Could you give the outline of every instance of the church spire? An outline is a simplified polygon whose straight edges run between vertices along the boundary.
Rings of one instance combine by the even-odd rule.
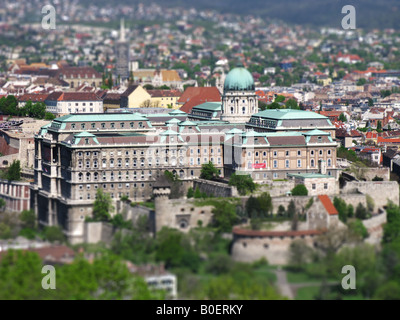
[[[125,36],[124,18],[121,19],[120,40],[121,42],[125,42],[126,41]]]

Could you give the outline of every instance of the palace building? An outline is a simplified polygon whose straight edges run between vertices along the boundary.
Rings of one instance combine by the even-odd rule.
[[[228,177],[235,172],[251,175],[256,182],[263,183],[276,179],[282,179],[294,174],[309,174],[321,172],[321,163],[326,164],[325,174],[337,179],[338,173],[336,166],[336,143],[330,129],[329,120],[323,116],[304,111],[289,112],[279,111],[284,115],[279,118],[277,110],[269,110],[259,113],[251,74],[235,69],[227,75],[222,105],[214,102],[205,104],[193,109],[191,115],[178,110],[160,114],[121,113],[99,114],[72,114],[57,118],[42,128],[35,136],[35,180],[31,187],[31,207],[35,209],[40,225],[61,225],[71,244],[84,241],[84,218],[91,215],[97,189],[101,188],[115,200],[125,195],[135,202],[150,199],[156,179],[167,170],[177,175],[180,179],[189,183],[200,176],[202,165],[211,161],[219,170],[222,177]],[[253,117],[276,121],[276,129],[258,130],[252,121]],[[294,125],[300,119],[307,119],[301,127]]]

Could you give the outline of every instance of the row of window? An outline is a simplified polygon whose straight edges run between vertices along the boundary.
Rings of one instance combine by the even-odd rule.
[[[159,166],[163,163],[167,165],[173,165],[171,166],[180,165],[185,165],[185,161],[183,157],[178,159],[165,157],[167,158],[155,158],[155,165]],[[124,163],[122,159],[118,159],[115,163],[114,159],[109,159],[109,167],[112,168],[116,167],[121,168],[125,166],[127,168],[131,166],[130,159],[125,159]],[[98,168],[99,164],[98,160],[93,160],[93,166],[91,166],[91,161],[89,160],[84,161],[78,160],[78,168],[82,169],[85,162],[85,168],[89,169],[90,168]],[[133,159],[132,164],[132,168],[139,167],[145,167],[145,159],[143,158],[138,161],[137,159]],[[220,157],[216,158],[216,163],[214,157],[209,158],[203,158],[203,163],[207,163],[210,161],[213,163],[221,165],[223,160]],[[107,160],[103,158],[102,163],[102,168],[107,168]],[[149,158],[147,162],[148,167],[153,165],[153,159]],[[196,164],[194,158],[190,158],[190,165]],[[201,158],[197,158],[197,164],[200,165],[201,163]]]
[[[316,185],[314,182],[312,185],[312,190],[316,190]],[[327,190],[328,188],[328,183],[324,183],[324,189]]]
[[[309,155],[314,156],[317,151],[319,155],[322,156],[324,150],[320,149],[322,150],[311,150]],[[261,155],[264,157],[268,156],[266,151],[262,152],[255,151],[255,157],[259,157]],[[288,150],[285,151],[285,155],[286,157],[290,156],[290,151]],[[302,156],[302,152],[301,150],[297,150],[297,156]],[[328,149],[327,151],[327,155],[330,156],[332,154],[332,150]],[[278,151],[273,151],[273,156],[276,157],[278,156]],[[254,152],[249,151],[248,153],[248,157],[251,157],[253,153]]]
[[[116,193],[118,194],[116,195],[120,198],[125,195],[129,197],[129,193],[124,194],[123,192]],[[92,199],[92,195],[89,193],[86,194],[86,199],[89,200],[91,200]],[[115,194],[113,193],[109,193],[110,197],[113,199],[115,198]],[[79,197],[80,200],[83,200],[84,196],[81,194]],[[145,197],[145,193],[143,193],[141,194],[143,198]],[[135,199],[138,195],[137,192],[136,194],[135,192]],[[96,194],[93,198],[96,199],[97,197],[97,195]]]
[[[91,102],[90,101],[89,106],[93,106],[93,102]],[[75,106],[79,106],[79,103],[77,102],[76,101]],[[83,101],[82,106],[86,106],[86,103],[84,102]],[[68,102],[68,106],[71,106],[73,104],[69,103]]]
[[[80,126],[81,129],[87,129],[91,128],[92,129],[96,129],[98,128],[98,124],[96,123],[92,123],[89,125],[85,123],[81,123]],[[128,128],[128,124],[123,122],[119,123],[119,128],[123,129],[124,128]],[[114,129],[116,128],[116,123],[110,123],[109,126],[109,128]],[[78,127],[78,125],[74,123],[71,124],[71,129],[77,129]],[[100,126],[102,129],[106,129],[106,123],[101,123]],[[130,122],[129,124],[129,128],[133,129],[134,127],[134,122]],[[143,122],[139,122],[138,125],[139,128],[144,128],[144,126]]]
[[[86,108],[82,108],[81,112],[77,107],[76,109],[75,107],[74,112],[75,113],[83,112],[84,113],[86,112]],[[68,113],[72,113],[72,108],[68,108]],[[89,112],[93,112],[94,110],[93,108],[89,108]],[[75,130],[75,127],[74,128]]]
[[[208,149],[206,148],[203,149],[203,154],[207,154],[208,153]],[[190,149],[190,154],[193,155],[195,151],[195,149]],[[210,150],[210,154],[214,154],[214,150],[212,147]],[[218,148],[217,150],[218,154],[221,154],[221,148]],[[197,149],[197,154],[201,154],[201,149]]]
[[[117,179],[118,180],[123,180],[124,176],[126,181],[131,181],[131,177],[129,172],[127,171],[124,175],[121,171],[116,174],[112,171],[109,175],[109,180],[106,172],[102,172],[101,175],[101,179],[104,181],[113,181]],[[78,176],[78,181],[86,181],[88,182],[95,181],[99,181],[100,179],[100,175],[98,172],[94,172],[96,173],[93,173],[93,181],[92,179],[92,175],[91,173],[87,173],[84,175],[83,173],[79,173]],[[140,179],[145,179],[146,175],[144,171],[141,171],[139,175],[136,171],[134,171],[132,176],[133,180]],[[179,171],[179,175],[182,179],[183,178],[185,174],[183,170]],[[152,178],[152,171],[148,171],[147,176],[149,179]],[[193,178],[194,174],[194,170],[190,170],[190,174]],[[177,172],[173,172],[176,173],[177,175]],[[84,179],[85,176],[85,180]]]
[[[154,153],[155,155],[163,153],[168,154],[170,153],[174,155],[178,153],[182,156],[185,152],[186,151],[182,149],[178,151],[179,150],[173,149],[167,149],[163,150],[150,148],[146,151],[148,155],[152,155]],[[78,152],[78,157],[83,157],[85,154],[86,158],[91,156],[91,154],[95,157],[99,155],[99,152],[91,152],[87,151],[85,152]],[[115,155],[118,156],[122,156],[123,154],[126,156],[130,156],[131,152],[127,151],[123,152],[119,151],[117,152],[110,152],[109,154],[111,157]],[[133,150],[132,153],[134,155],[145,155],[146,152],[143,150]],[[102,152],[103,157],[107,156],[107,152]],[[213,154],[213,149],[211,149],[211,154]],[[219,154],[221,151],[219,148],[218,150]],[[193,149],[191,153],[193,154]],[[206,150],[205,153],[207,153]]]
[[[129,171],[124,174],[121,171],[117,173],[111,172],[110,172],[109,176],[109,180],[113,181],[114,180],[116,179],[121,180],[125,177],[125,180],[129,180],[131,179]],[[83,173],[79,173],[78,176],[78,181],[83,181],[83,177],[85,176],[85,180],[88,181],[92,181],[92,175],[91,173],[87,173],[84,175]],[[141,180],[145,178],[145,172],[141,171],[139,175],[138,175],[136,171],[134,171],[132,176],[134,180],[138,179],[139,176]],[[95,172],[94,174],[93,172],[93,181],[98,181],[100,177],[99,173]],[[102,172],[101,176],[104,181],[108,180],[108,177],[106,172]],[[147,175],[148,179],[152,177],[152,171],[148,171]]]
[[[124,183],[126,184],[120,183],[117,185],[116,185],[112,183],[110,184],[103,184],[102,187],[105,191],[108,187],[111,189],[117,189],[115,188],[122,189],[123,187],[127,188],[130,188],[131,184],[129,183]],[[90,190],[91,190],[92,186],[92,185],[88,184],[85,189],[84,186],[85,185],[79,185],[79,190],[85,190],[83,189]],[[134,188],[139,187],[144,188],[145,186],[144,182],[140,184],[134,183],[132,185]],[[94,184],[93,187],[94,189],[98,189],[99,185],[98,184]],[[149,184],[150,188],[152,185],[153,184]]]
[[[316,165],[316,163],[314,159],[311,159],[310,162],[310,167],[315,167]],[[297,167],[300,168],[302,167],[302,161],[303,160],[299,159],[297,161]],[[273,168],[278,168],[278,160],[273,160]],[[290,160],[285,160],[285,168],[290,168]],[[327,161],[327,167],[331,167],[332,165],[332,161],[333,160],[329,159]],[[253,163],[249,161],[248,164],[248,169],[252,169],[253,167]],[[263,163],[267,164],[266,160]],[[256,161],[256,164],[258,164],[258,161]]]

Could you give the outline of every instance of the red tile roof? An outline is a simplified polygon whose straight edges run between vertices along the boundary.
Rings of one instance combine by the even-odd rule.
[[[52,246],[40,248],[32,248],[23,250],[24,252],[28,251],[35,252],[39,255],[41,259],[45,261],[62,262],[66,260],[73,260],[75,253],[72,249],[66,246]],[[4,252],[0,252],[0,261],[7,253],[7,251],[2,251]]]
[[[29,101],[36,102],[44,102],[49,95],[47,94],[25,94],[21,96],[18,99],[19,102],[25,102]]]
[[[188,87],[185,91],[181,96],[178,102],[184,105],[179,109],[189,114],[195,105],[196,106],[206,102],[221,102],[221,96],[219,90],[215,87]]]
[[[51,94],[50,94],[46,100],[53,101],[55,100],[60,101],[101,101],[101,100],[95,93],[81,92],[55,92]]]
[[[319,195],[318,197],[321,202],[325,208],[329,215],[338,215],[338,211],[337,210],[334,206],[332,202],[328,196],[326,195]]]

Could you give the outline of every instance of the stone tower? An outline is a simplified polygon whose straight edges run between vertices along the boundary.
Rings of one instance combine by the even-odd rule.
[[[249,71],[243,67],[238,67],[231,70],[226,77],[224,84],[224,91],[222,97],[222,106],[221,121],[228,121],[231,123],[244,123],[248,122],[253,114],[258,113],[258,101],[257,96],[255,93],[255,86],[253,77]]]
[[[171,193],[171,186],[169,182],[166,177],[162,174],[153,185],[153,192],[155,204],[155,217],[154,221],[155,229],[155,233],[161,230],[164,225],[169,225],[170,210],[169,209],[169,197]]]

